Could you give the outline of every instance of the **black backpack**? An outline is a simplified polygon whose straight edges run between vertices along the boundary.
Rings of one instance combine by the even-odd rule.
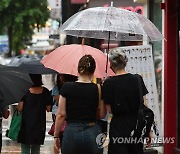
[[[148,137],[151,130],[152,127],[154,131],[154,132],[158,137],[159,135],[159,133],[156,126],[154,119],[154,112],[149,108],[144,105],[144,101],[142,92],[142,88],[141,77],[138,75],[136,75],[138,79],[139,90],[140,96],[139,94],[140,98],[140,106],[139,108],[137,121],[135,129],[131,132],[131,136],[141,138],[139,137],[144,138]]]

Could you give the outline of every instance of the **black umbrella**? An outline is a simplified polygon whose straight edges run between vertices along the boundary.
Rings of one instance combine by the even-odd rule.
[[[15,67],[6,66],[0,65],[0,105],[3,106],[9,105],[20,101],[23,96],[28,90],[32,85],[32,83],[31,79],[27,73],[28,72],[26,72],[19,68]]]
[[[18,66],[22,63],[27,62],[29,62],[33,60],[39,60],[43,57],[41,57],[37,55],[18,55],[20,56],[13,57],[9,63],[8,66]]]
[[[30,61],[24,62],[19,65],[19,68],[21,68],[25,70],[30,74],[52,74],[57,73],[56,71],[49,68],[47,68],[39,61],[41,60],[34,60]]]

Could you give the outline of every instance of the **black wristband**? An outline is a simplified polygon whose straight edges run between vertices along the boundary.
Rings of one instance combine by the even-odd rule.
[[[55,136],[54,138],[60,138],[56,136]]]

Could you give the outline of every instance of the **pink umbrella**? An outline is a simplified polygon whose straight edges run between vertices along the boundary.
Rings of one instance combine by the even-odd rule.
[[[88,54],[92,55],[96,62],[96,69],[94,75],[94,77],[99,78],[106,77],[105,70],[107,57],[106,56],[103,52],[95,48],[85,45],[72,44],[70,45],[66,45],[59,47],[52,52],[41,60],[41,61],[44,65],[44,66],[55,70],[63,74],[69,74],[73,75],[78,76],[78,73],[77,69],[80,58],[86,54]],[[108,65],[107,77],[108,76],[113,76],[114,74]]]

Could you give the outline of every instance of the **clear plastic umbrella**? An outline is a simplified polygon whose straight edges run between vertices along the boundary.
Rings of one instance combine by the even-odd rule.
[[[114,7],[110,6],[112,7],[97,7],[91,8],[81,11],[77,13],[71,17],[61,26],[60,31],[64,32],[68,35],[70,35],[80,37],[94,38],[121,41],[138,41],[150,39],[148,40],[153,41],[158,41],[163,39],[163,36],[153,23],[144,16],[140,15],[140,14],[123,9]]]
[[[110,40],[123,41],[140,41],[144,40],[157,41],[164,39],[164,38],[160,32],[153,23],[144,16],[140,15],[140,14],[123,9],[111,6],[109,7],[97,7],[91,8],[81,11],[77,13],[71,17],[61,26],[60,31],[66,33],[64,34],[80,37],[94,38],[101,39],[107,39],[108,41],[108,48],[107,52],[109,52],[109,44]],[[107,73],[108,59],[108,55],[107,53],[106,73]]]

